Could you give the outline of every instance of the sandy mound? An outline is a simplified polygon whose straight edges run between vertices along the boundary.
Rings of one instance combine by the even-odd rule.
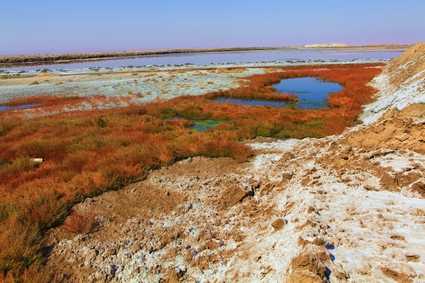
[[[409,79],[418,75],[423,78],[425,77],[425,43],[419,43],[410,48],[404,53],[401,56],[394,59],[387,65],[385,71],[389,76],[391,85],[396,88],[401,86],[405,82]]]
[[[425,103],[425,44],[417,44],[409,49],[398,58],[391,61],[380,76],[376,77],[373,82],[373,86],[379,90],[376,101],[365,107],[364,113],[361,118],[364,123],[369,124],[377,121],[388,109],[394,108],[401,110],[412,104]]]

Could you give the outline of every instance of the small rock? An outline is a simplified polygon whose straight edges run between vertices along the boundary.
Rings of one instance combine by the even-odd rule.
[[[175,272],[176,270],[176,274],[178,278],[181,278],[186,274],[187,270],[186,266],[178,266],[177,268],[176,266]]]
[[[276,231],[278,231],[282,229],[286,223],[283,219],[278,219],[276,220],[271,224],[272,226],[275,230]]]
[[[315,238],[313,241],[313,243],[314,245],[321,246],[325,245],[325,241],[323,239],[319,238]]]
[[[43,161],[43,158],[32,158],[30,159],[31,163],[33,163],[35,165],[39,165],[43,163],[44,159]]]
[[[419,262],[420,258],[420,256],[415,254],[406,254],[406,259],[410,262]]]
[[[325,248],[329,250],[334,250],[335,249],[335,245],[331,243],[326,243]]]
[[[368,185],[365,185],[364,188],[365,190],[370,191],[379,191],[377,189],[372,186]]]
[[[411,190],[419,194],[420,196],[421,194],[421,197],[425,198],[425,183],[421,182],[418,182],[416,183],[411,186]]]
[[[115,277],[116,273],[118,269],[118,266],[117,266],[113,264],[110,266],[110,272],[112,273],[110,273],[112,277]]]
[[[405,239],[405,237],[400,235],[392,235],[390,238],[393,240],[404,241]]]
[[[405,140],[409,139],[409,135],[408,134],[404,134],[400,136],[397,138],[397,139],[402,142],[407,141]]]

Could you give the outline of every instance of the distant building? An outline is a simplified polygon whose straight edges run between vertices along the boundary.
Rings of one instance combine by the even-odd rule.
[[[326,44],[312,44],[304,45],[305,48],[333,48],[344,47],[348,47],[348,45],[347,44],[335,43],[330,43]]]

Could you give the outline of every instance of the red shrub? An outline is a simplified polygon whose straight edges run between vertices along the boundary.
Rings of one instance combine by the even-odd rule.
[[[63,226],[66,231],[73,233],[80,234],[84,234],[89,233],[96,227],[96,223],[95,216],[92,214],[80,214],[76,212],[72,212],[66,219]]]

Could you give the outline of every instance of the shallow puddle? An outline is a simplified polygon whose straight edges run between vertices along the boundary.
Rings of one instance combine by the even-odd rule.
[[[272,86],[280,92],[297,96],[299,101],[297,103],[275,100],[258,99],[238,98],[223,96],[215,98],[214,101],[220,103],[251,106],[263,106],[279,108],[292,106],[301,109],[319,109],[328,107],[327,99],[330,94],[341,91],[343,88],[339,83],[328,82],[312,77],[305,77],[299,78],[284,79],[279,83]]]
[[[15,105],[11,106],[5,105],[0,105],[0,112],[10,111],[15,110],[21,110],[34,108],[37,105],[33,104],[23,104],[19,105]]]
[[[192,129],[199,132],[204,132],[216,127],[220,125],[223,122],[216,120],[195,120],[194,122],[193,120],[193,125],[191,126],[191,130]]]
[[[281,92],[296,95],[298,98],[298,103],[296,103],[296,107],[302,109],[312,109],[325,108],[328,106],[327,99],[330,94],[341,91],[343,88],[340,84],[331,82],[327,82],[316,78],[310,77],[304,77],[302,78],[298,78],[284,79],[279,83],[272,86],[276,89]]]

